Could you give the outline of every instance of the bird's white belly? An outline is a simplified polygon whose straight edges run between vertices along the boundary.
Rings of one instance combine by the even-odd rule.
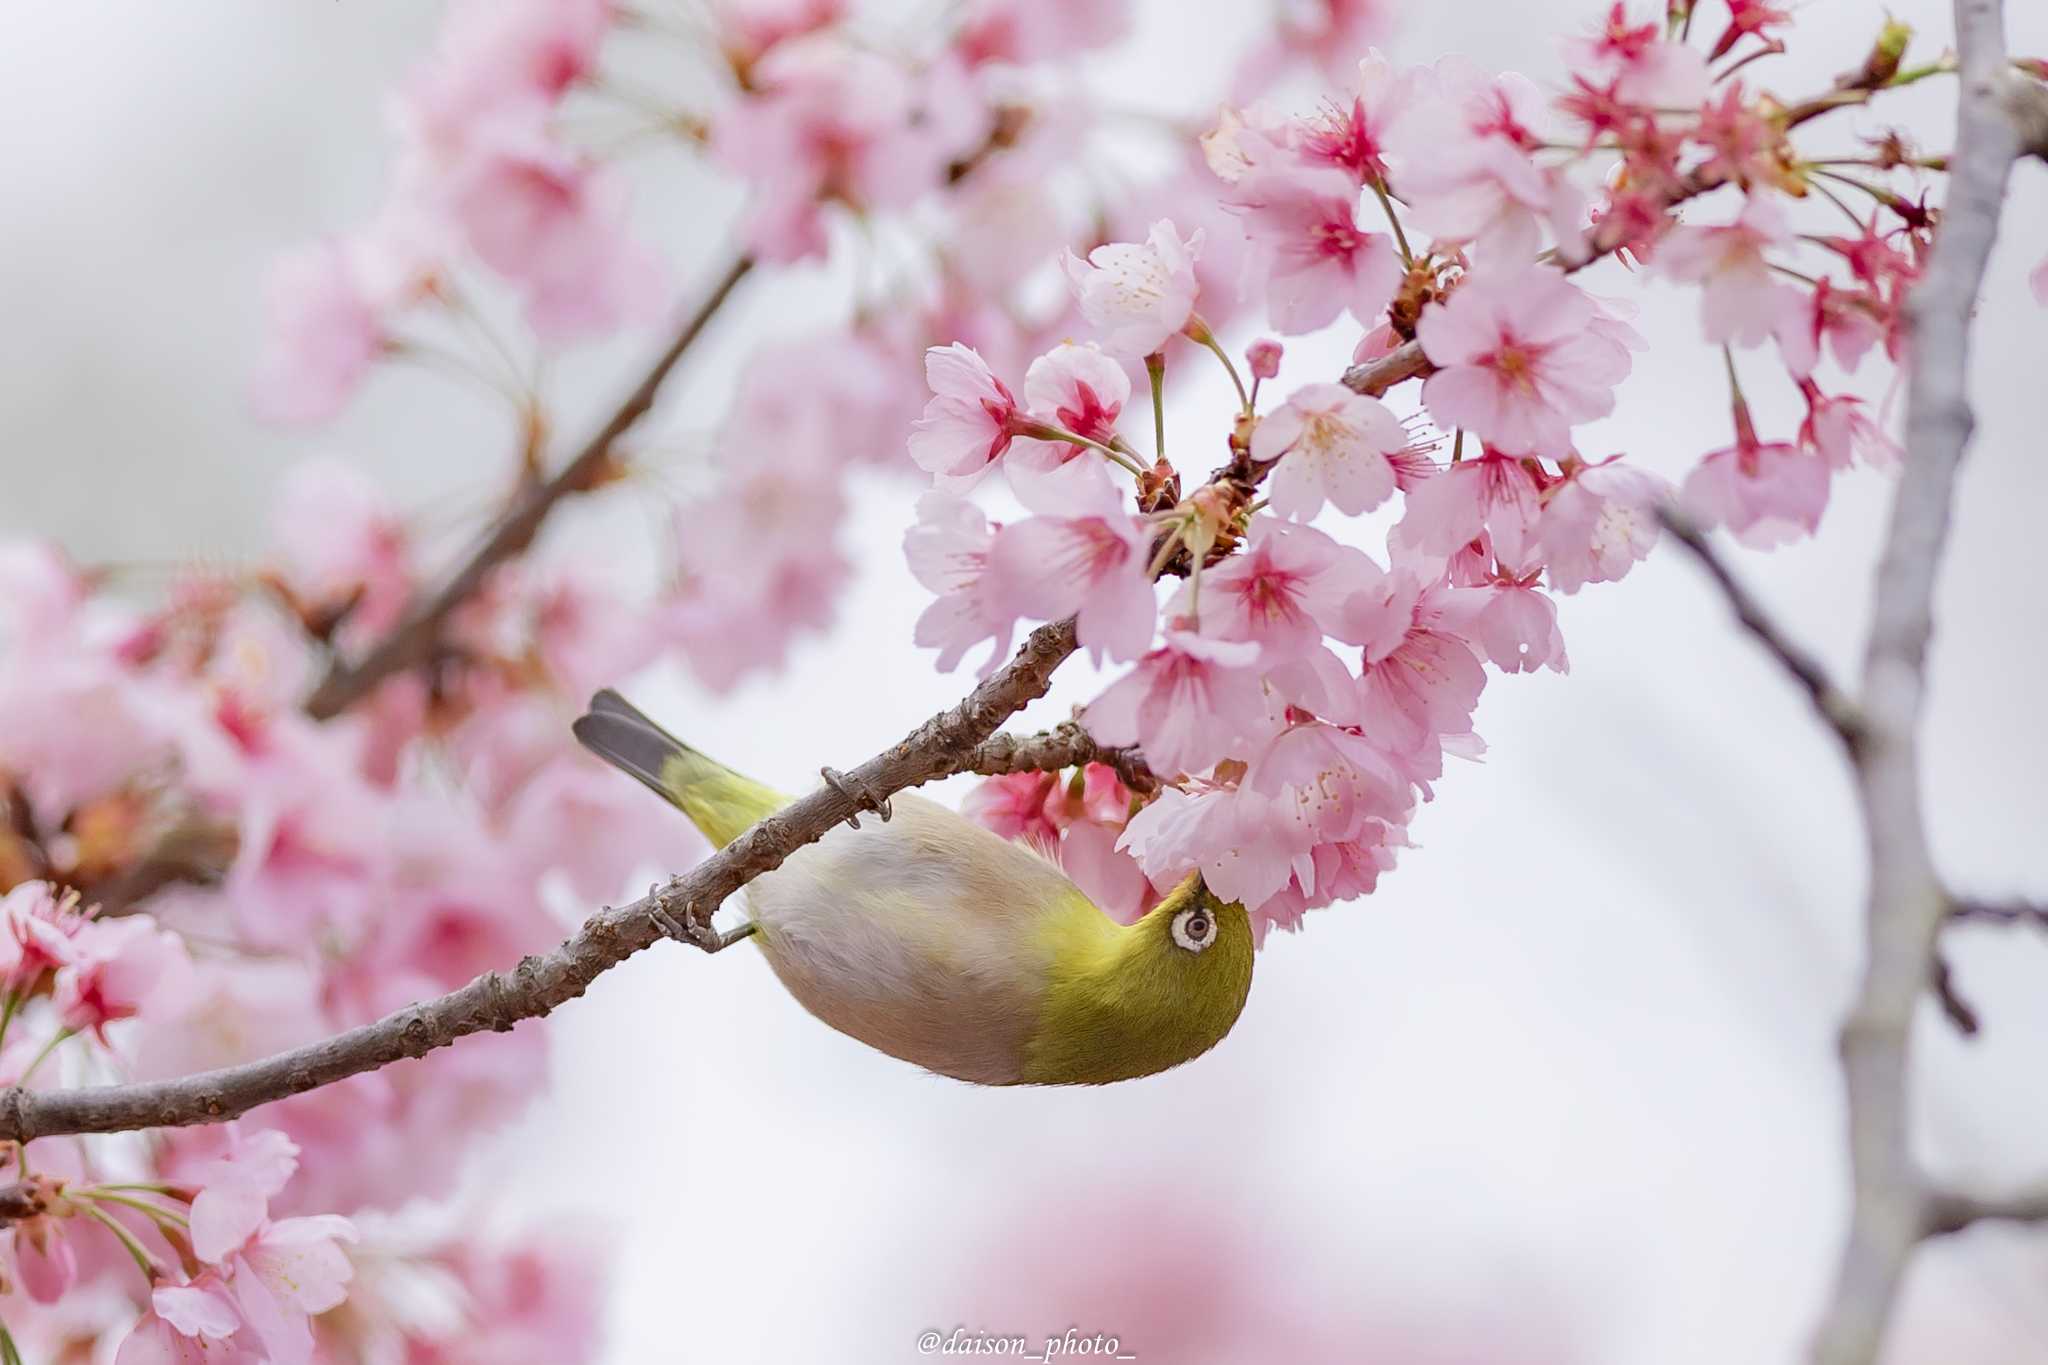
[[[835,1029],[897,1057],[960,1079],[995,1085],[1019,1080],[1026,1041],[1037,1024],[1046,957],[1036,932],[1043,907],[1072,885],[1047,862],[923,799],[899,794],[894,820],[856,830],[842,826],[749,885],[748,900],[762,949],[779,978],[805,1008]]]

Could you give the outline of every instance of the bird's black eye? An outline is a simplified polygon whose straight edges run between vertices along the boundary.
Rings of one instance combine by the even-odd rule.
[[[1198,953],[1207,946],[1213,937],[1215,925],[1209,913],[1203,908],[1191,907],[1177,912],[1171,924],[1172,935],[1176,943],[1184,949]]]

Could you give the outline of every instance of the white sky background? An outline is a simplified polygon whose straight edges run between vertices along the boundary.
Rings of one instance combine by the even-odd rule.
[[[1851,988],[1864,867],[1850,791],[1830,743],[1680,555],[1663,551],[1626,581],[1564,600],[1573,674],[1491,680],[1477,720],[1490,757],[1452,770],[1415,826],[1418,848],[1368,901],[1321,912],[1263,953],[1247,1015],[1218,1054],[1163,1078],[1096,1091],[987,1091],[929,1078],[819,1027],[782,995],[758,957],[657,947],[553,1020],[557,1085],[543,1108],[481,1164],[468,1206],[510,1228],[561,1215],[597,1225],[618,1261],[610,1361],[909,1361],[924,1327],[1134,1332],[1144,1314],[1225,1320],[1170,1363],[1282,1358],[1262,1320],[1328,1321],[1292,1358],[1682,1365],[1793,1360],[1830,1274],[1847,1195],[1833,1029]],[[383,375],[337,425],[306,437],[263,430],[243,415],[261,266],[270,251],[367,216],[387,157],[379,101],[431,36],[435,12],[415,2],[107,4],[17,7],[0,58],[0,147],[10,186],[0,224],[0,531],[53,533],[84,558],[185,562],[248,554],[287,460],[324,451],[362,462],[408,506],[440,509],[506,470],[502,415],[431,375]],[[2048,730],[2038,701],[2048,639],[2037,561],[2047,320],[2025,295],[2024,274],[2048,249],[2048,176],[2024,169],[1982,312],[1976,393],[1983,421],[1943,582],[1928,739],[1928,811],[1941,864],[1968,891],[2048,893]],[[798,788],[825,762],[850,767],[962,691],[908,643],[924,597],[900,564],[909,487],[870,483],[859,498],[859,579],[832,639],[805,644],[784,676],[713,699],[669,671],[635,688],[642,703],[743,770]],[[1967,1045],[1923,1012],[1920,1126],[1937,1168],[1994,1186],[2047,1172],[2048,945],[2022,932],[1953,937],[1959,980],[1988,1023]],[[1989,1365],[2038,1360],[2048,1336],[2048,1245],[1986,1230],[1923,1254],[1893,1361]],[[1674,477],[1728,437],[1724,385],[1683,296],[1605,267],[1593,287],[1642,299],[1654,348],[1587,448],[1622,450]],[[1816,543],[1738,562],[1745,579],[1844,677],[1853,677],[1888,484],[1863,472],[1842,480]],[[740,337],[812,327],[844,293],[818,275],[752,289],[663,409],[683,480],[741,360]],[[1553,32],[1604,4],[1415,3],[1394,52],[1415,61],[1453,50],[1555,81]],[[1237,3],[1148,4],[1141,43],[1098,69],[1120,100],[1171,107],[1240,17]],[[666,153],[640,159],[643,214],[687,279],[718,252],[732,199]],[[1862,0],[1810,0],[1795,54],[1754,69],[1774,90],[1802,94],[1859,60],[1882,10]],[[570,433],[625,387],[650,337],[578,353],[554,372]],[[551,552],[602,554],[653,519],[633,508],[564,519]],[[1183,444],[1225,409],[1216,382],[1191,359],[1174,378]],[[1044,1264],[1129,1265],[1109,1296],[1034,1286]],[[1950,82],[1885,105],[1945,149]],[[1290,342],[1289,383],[1337,372],[1348,337]],[[1766,430],[1794,421],[1790,390],[1755,362],[1750,392]],[[1079,666],[1020,725],[1054,721],[1095,686]],[[2048,52],[2048,10],[2015,0],[2014,49]],[[1173,1297],[1192,1263],[1239,1266],[1196,1305]],[[1946,4],[1896,0],[1894,13],[1945,36]],[[1855,114],[1820,126],[1812,146],[1878,123]],[[1160,1236],[1142,1208],[1174,1210],[1187,1226]]]

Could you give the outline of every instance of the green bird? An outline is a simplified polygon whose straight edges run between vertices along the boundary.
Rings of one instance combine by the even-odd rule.
[[[898,793],[891,821],[839,827],[747,885],[751,935],[790,994],[819,1020],[869,1046],[937,1073],[980,1084],[1100,1084],[1156,1074],[1206,1053],[1232,1029],[1247,999],[1254,964],[1254,935],[1244,906],[1220,901],[1193,875],[1134,924],[1120,925],[1089,900],[1050,860],[923,798]],[[609,689],[598,694],[572,728],[581,744],[673,803],[720,848],[790,800],[681,743]]]

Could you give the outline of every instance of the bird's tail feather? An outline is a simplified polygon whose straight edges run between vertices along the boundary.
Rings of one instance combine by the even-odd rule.
[[[593,696],[588,710],[572,727],[577,740],[597,756],[630,775],[681,809],[714,844],[722,848],[759,820],[787,803],[784,796],[727,768],[675,738],[615,692],[607,688]]]

